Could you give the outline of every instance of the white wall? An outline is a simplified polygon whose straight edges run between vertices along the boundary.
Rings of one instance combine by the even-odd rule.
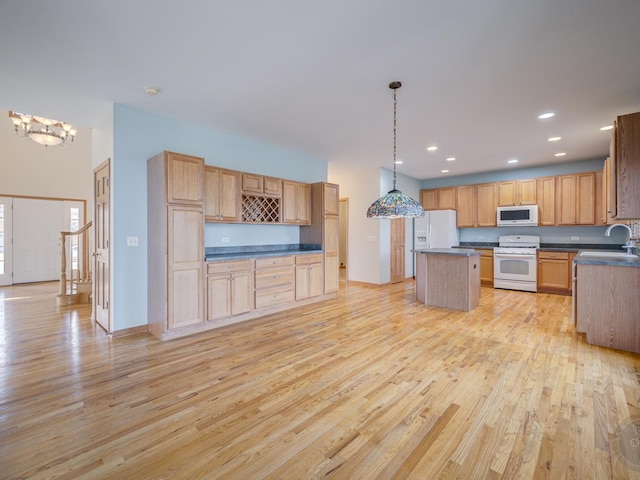
[[[9,196],[13,195],[78,199],[87,200],[87,220],[91,220],[92,202],[92,132],[90,128],[76,127],[78,131],[75,141],[64,146],[44,147],[27,138],[16,135],[13,125],[6,110],[0,110],[0,194]]]
[[[393,172],[377,167],[354,169],[330,161],[328,174],[329,182],[340,184],[340,197],[349,199],[348,226],[348,280],[376,284],[383,284],[390,281],[390,221],[365,218],[367,210],[373,202],[393,188]],[[404,175],[397,174],[396,188],[415,199],[419,199],[420,181]],[[405,275],[410,278],[413,273],[413,255],[410,247],[413,236],[413,223],[409,219],[406,223],[405,236],[407,240],[405,263]]]

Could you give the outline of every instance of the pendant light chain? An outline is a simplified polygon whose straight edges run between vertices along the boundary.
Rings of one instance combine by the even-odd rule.
[[[393,89],[393,103],[394,107],[393,114],[393,190],[396,190],[396,155],[397,133],[397,99],[396,97],[397,89]]]

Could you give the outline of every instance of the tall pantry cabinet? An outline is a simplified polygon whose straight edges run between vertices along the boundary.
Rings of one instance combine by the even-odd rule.
[[[339,210],[339,185],[322,182],[311,184],[311,197],[312,201],[311,216],[311,225],[300,227],[300,242],[307,244],[319,244],[324,252],[324,293],[336,293],[339,289],[339,222],[338,218]]]
[[[154,335],[163,340],[173,337],[170,331],[205,322],[204,305],[204,224],[203,199],[204,159],[165,151],[149,159],[147,163],[148,241],[148,329]]]

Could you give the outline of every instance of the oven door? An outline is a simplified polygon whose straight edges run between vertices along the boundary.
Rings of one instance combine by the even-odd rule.
[[[536,265],[536,255],[508,254],[504,254],[494,253],[494,283],[505,285],[505,281],[508,285],[501,288],[515,288],[520,284],[526,284],[529,286],[528,290],[532,291],[536,291],[537,274]],[[534,289],[530,290],[532,284]]]

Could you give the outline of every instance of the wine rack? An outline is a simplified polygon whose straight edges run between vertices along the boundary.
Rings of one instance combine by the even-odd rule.
[[[280,198],[255,195],[242,194],[241,210],[242,222],[253,223],[280,223]]]

